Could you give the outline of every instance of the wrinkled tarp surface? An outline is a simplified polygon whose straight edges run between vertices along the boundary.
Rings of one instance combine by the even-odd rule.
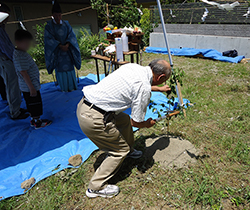
[[[43,100],[44,112],[43,119],[49,119],[53,121],[51,125],[45,128],[37,130],[30,128],[29,119],[13,121],[9,116],[9,110],[7,104],[0,99],[0,188],[0,200],[17,195],[24,194],[24,190],[21,187],[21,183],[29,178],[34,177],[37,182],[62,170],[71,166],[68,165],[68,158],[73,155],[81,154],[84,162],[97,147],[83,134],[78,124],[76,113],[77,104],[81,99],[83,95],[82,90],[83,86],[97,83],[97,77],[93,74],[89,74],[88,76],[80,78],[80,82],[78,85],[78,90],[69,93],[61,92],[57,86],[53,83],[42,84],[41,92]],[[151,99],[158,104],[167,103],[167,99],[165,95],[161,93],[153,93]],[[157,114],[148,109],[146,118],[157,118]],[[23,100],[22,107],[25,108],[25,103]],[[130,114],[130,110],[126,110],[126,113]],[[156,104],[156,108],[162,107]],[[105,76],[101,74],[101,79]],[[184,103],[188,102],[186,99]]]
[[[216,50],[212,49],[204,49],[186,48],[171,48],[170,51],[172,55],[178,56],[182,56],[193,57],[198,55],[202,55],[206,58],[217,60],[225,62],[235,63],[239,63],[245,56],[238,56],[234,58],[230,57],[223,56],[222,53]],[[168,54],[167,49],[168,48],[149,47],[147,47],[145,51],[145,52],[149,53],[164,54]]]

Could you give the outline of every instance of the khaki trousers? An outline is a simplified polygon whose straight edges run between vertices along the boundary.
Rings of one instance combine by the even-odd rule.
[[[113,122],[110,122],[104,125],[103,118],[104,117],[102,114],[83,103],[83,99],[78,103],[77,114],[79,124],[82,130],[87,137],[101,150],[108,152],[108,156],[102,163],[96,171],[91,180],[88,187],[93,190],[98,190],[102,189],[108,180],[118,171],[121,164],[128,153],[133,150],[134,139],[133,132],[129,116],[125,113],[121,113],[115,116]]]

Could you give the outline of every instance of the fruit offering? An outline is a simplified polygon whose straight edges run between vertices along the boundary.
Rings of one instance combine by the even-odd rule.
[[[109,24],[103,28],[104,31],[117,30],[118,28],[119,27],[115,27],[111,24]]]

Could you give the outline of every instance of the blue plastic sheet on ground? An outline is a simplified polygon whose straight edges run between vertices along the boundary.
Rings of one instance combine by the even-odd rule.
[[[73,155],[77,154],[81,154],[84,162],[97,148],[82,132],[78,124],[76,113],[77,104],[83,96],[82,91],[83,86],[94,84],[98,81],[95,74],[90,74],[81,78],[78,86],[78,90],[67,93],[61,92],[57,86],[53,83],[43,84],[41,91],[44,108],[44,115],[41,117],[54,121],[51,125],[43,129],[36,130],[30,127],[29,119],[15,121],[9,118],[9,110],[7,104],[0,99],[0,185],[0,200],[17,195],[24,194],[24,189],[21,189],[21,183],[29,178],[34,177],[37,182],[62,170],[71,167],[68,164],[68,158]],[[154,92],[151,99],[157,104],[168,103],[165,94]],[[158,118],[157,113],[152,113],[152,109],[148,110],[146,117]],[[23,100],[22,107],[25,108],[25,103]],[[130,114],[130,110],[126,110],[126,113]],[[189,102],[185,98],[184,103]],[[156,108],[162,107],[156,104]],[[105,76],[101,74],[101,79]]]
[[[186,48],[171,48],[170,51],[172,55],[179,56],[184,56],[191,57],[196,56],[201,54],[206,58],[217,60],[225,62],[235,63],[239,63],[245,56],[238,56],[234,58],[230,57],[223,56],[222,53],[216,50],[212,49],[204,49]],[[151,47],[147,47],[145,51],[145,52],[149,53],[164,54],[168,54],[167,49],[168,48]]]

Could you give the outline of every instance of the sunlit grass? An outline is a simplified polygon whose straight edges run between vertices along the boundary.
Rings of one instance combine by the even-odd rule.
[[[178,57],[173,57],[175,66],[184,70],[185,74],[183,81],[182,93],[184,97],[189,99],[192,103],[196,103],[194,107],[188,109],[186,118],[179,116],[171,121],[170,130],[171,134],[182,136],[194,144],[200,151],[204,158],[200,158],[196,164],[179,170],[163,168],[152,160],[142,158],[138,160],[125,160],[121,169],[114,180],[121,189],[121,193],[116,197],[111,199],[86,199],[85,192],[89,180],[94,172],[93,164],[101,160],[100,156],[101,152],[95,152],[66,182],[58,176],[52,176],[40,182],[24,195],[8,199],[0,202],[0,209],[129,209],[222,209],[250,209],[250,177],[249,173],[250,157],[250,64],[233,64],[201,59]],[[134,134],[137,140],[136,149],[144,150],[146,137],[165,134],[166,130],[162,131],[162,125],[159,124],[150,129],[142,129]],[[85,60],[79,73],[80,77],[95,72],[95,65],[94,60]],[[143,65],[147,65],[152,59],[162,57],[167,59],[167,55],[143,54]],[[42,83],[54,81],[52,76],[47,74],[45,70],[41,70],[41,79]],[[100,70],[104,64],[100,62]]]

